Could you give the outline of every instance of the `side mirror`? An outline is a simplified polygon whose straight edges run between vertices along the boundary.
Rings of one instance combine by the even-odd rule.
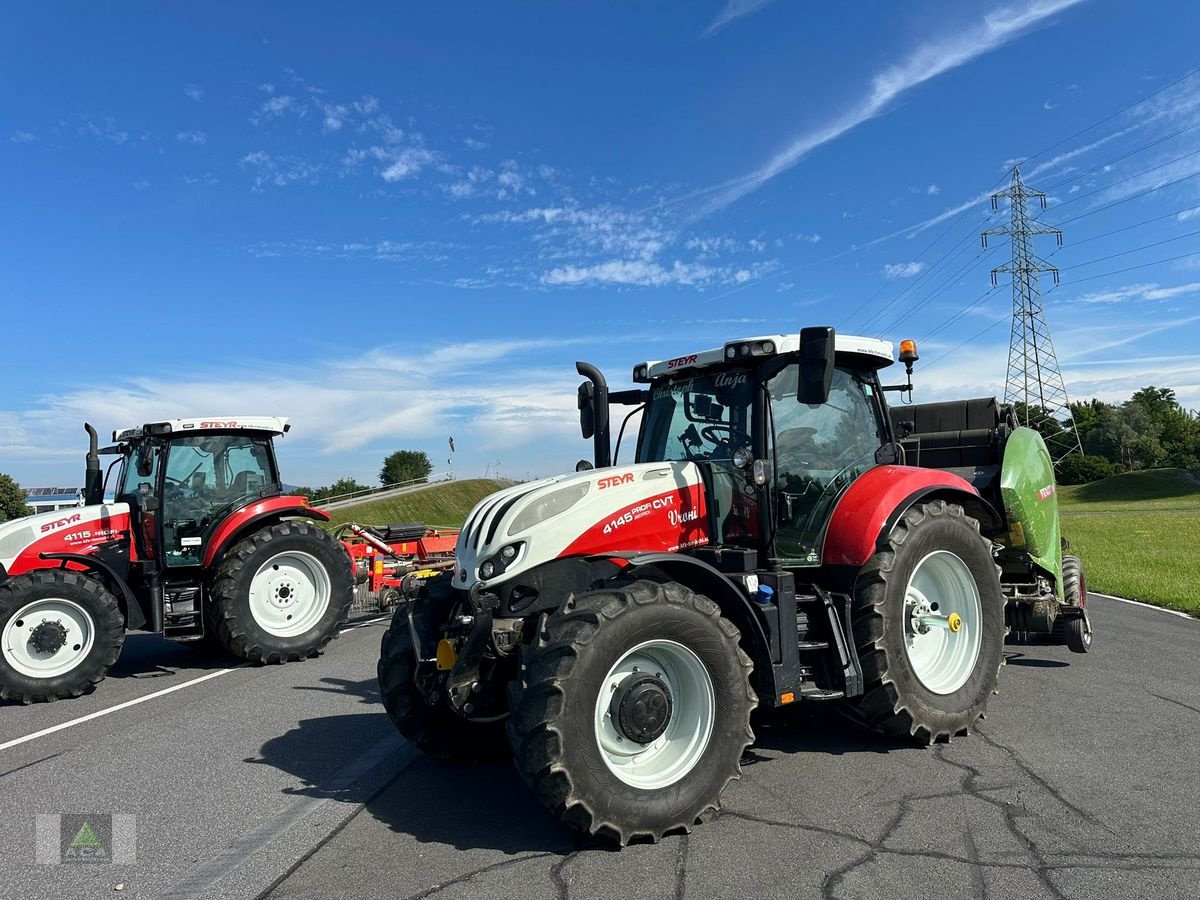
[[[578,473],[593,470],[594,467],[592,463],[585,459],[580,459],[575,466],[575,471]]]
[[[811,405],[827,403],[831,388],[835,357],[835,332],[833,327],[827,326],[803,328],[800,333],[800,363],[797,398],[799,402]]]
[[[578,387],[578,405],[581,431],[583,439],[591,439],[595,432],[594,409],[592,401],[593,397],[593,385],[586,380]]]
[[[154,462],[153,457],[154,449],[144,446],[138,452],[136,458],[136,472],[141,477],[148,477],[152,475]]]

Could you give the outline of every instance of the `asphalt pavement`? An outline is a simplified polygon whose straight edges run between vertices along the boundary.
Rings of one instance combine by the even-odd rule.
[[[1093,595],[1094,650],[1080,657],[1059,646],[1012,644],[985,722],[952,744],[924,749],[865,736],[818,703],[757,720],[757,742],[743,761],[744,775],[726,794],[725,811],[691,833],[620,850],[579,840],[544,813],[507,763],[465,769],[422,758],[397,736],[380,708],[373,672],[382,624],[367,624],[345,634],[319,659],[281,667],[244,667],[144,636],[133,637],[112,675],[88,698],[32,707],[0,706],[0,897],[330,898],[668,898],[781,897],[1194,898],[1200,889],[1200,622]],[[62,828],[75,829],[71,813],[132,815],[136,824],[136,863],[36,865],[37,817],[64,814]]]

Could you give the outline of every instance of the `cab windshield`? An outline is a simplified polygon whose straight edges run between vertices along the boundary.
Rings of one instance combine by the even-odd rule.
[[[163,516],[165,556],[168,565],[193,565],[199,563],[203,545],[212,529],[224,518],[225,512],[262,493],[277,481],[268,438],[239,435],[196,435],[172,440],[169,445],[164,478]]]
[[[736,449],[751,446],[751,416],[754,382],[748,370],[725,370],[657,383],[652,387],[644,415],[644,422],[637,457],[637,462],[729,460]]]

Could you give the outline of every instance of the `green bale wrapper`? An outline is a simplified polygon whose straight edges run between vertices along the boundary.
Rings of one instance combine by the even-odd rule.
[[[1026,427],[1018,427],[1012,431],[1004,447],[1001,475],[1000,490],[1009,530],[1004,542],[1009,551],[1026,554],[1032,562],[1049,576],[1054,585],[1057,598],[1063,601],[1062,574],[1062,541],[1053,464],[1043,439],[1037,431]]]

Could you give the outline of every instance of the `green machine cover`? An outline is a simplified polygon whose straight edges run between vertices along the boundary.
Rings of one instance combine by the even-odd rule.
[[[1001,474],[1001,493],[1009,528],[1007,546],[1013,551],[1024,553],[1054,581],[1056,594],[1062,601],[1062,547],[1053,464],[1043,439],[1037,431],[1026,427],[1018,427],[1012,433],[1005,446]]]

